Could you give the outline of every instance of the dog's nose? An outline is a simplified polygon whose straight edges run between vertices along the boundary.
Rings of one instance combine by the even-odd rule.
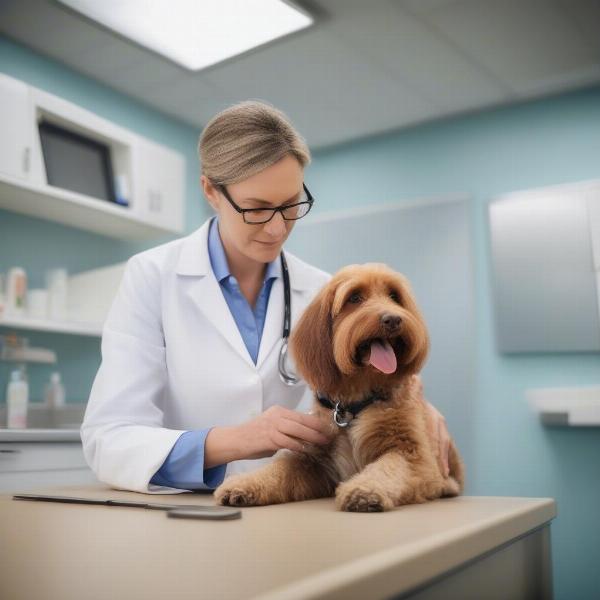
[[[391,331],[395,331],[400,325],[401,321],[401,317],[396,315],[390,314],[384,314],[381,318],[381,323],[386,330]]]

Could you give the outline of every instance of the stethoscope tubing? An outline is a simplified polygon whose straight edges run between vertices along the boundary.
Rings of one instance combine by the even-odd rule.
[[[300,380],[293,375],[288,373],[285,365],[288,351],[288,341],[291,325],[291,297],[289,273],[283,250],[280,254],[284,288],[284,319],[282,339],[282,343],[279,354],[278,363],[279,375],[284,384],[291,386],[298,384]]]

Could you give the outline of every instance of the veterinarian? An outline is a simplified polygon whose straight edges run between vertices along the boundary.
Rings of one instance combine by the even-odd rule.
[[[312,395],[303,380],[293,384],[291,359],[280,364],[284,318],[284,267],[289,271],[291,327],[330,275],[285,252],[285,266],[279,255],[297,219],[306,215],[312,204],[310,192],[304,185],[304,168],[310,161],[309,148],[282,112],[262,102],[244,102],[222,111],[209,122],[200,137],[201,185],[205,196],[216,214],[190,235],[137,254],[129,259],[117,294],[104,325],[101,345],[102,361],[94,381],[81,430],[85,458],[99,480],[116,488],[147,493],[169,493],[216,488],[228,474],[257,468],[281,448],[302,453],[307,444],[326,444],[330,438],[330,424],[309,413]],[[447,472],[448,434],[443,416],[429,403],[430,433],[439,449],[440,467]]]

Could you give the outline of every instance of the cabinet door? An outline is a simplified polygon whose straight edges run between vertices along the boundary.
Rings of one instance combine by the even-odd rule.
[[[88,467],[84,456],[81,442],[0,442],[0,474],[36,471],[84,469]]]
[[[183,230],[184,191],[185,177],[185,163],[183,157],[172,151],[154,144],[145,140],[140,140],[137,149],[138,178],[134,193],[137,206],[135,210],[139,217],[150,223],[180,234]]]
[[[592,233],[589,210],[595,208],[592,203],[594,186],[586,184],[568,184],[516,192],[490,202],[489,211],[497,337],[498,348],[502,352],[596,352],[600,349],[600,322],[597,281],[594,271]]]
[[[0,73],[0,132],[0,174],[21,179],[27,179],[29,175],[31,156],[31,133],[33,125],[30,103],[29,88],[26,84],[4,75]]]
[[[12,492],[68,485],[82,485],[97,482],[94,474],[86,463],[81,442],[34,442],[30,443],[16,442],[0,442],[0,492]]]
[[[94,484],[98,484],[98,480],[90,469],[64,469],[62,470],[30,471],[26,472],[0,473],[0,493],[20,493],[32,491],[40,491],[56,487],[73,486],[80,486]]]
[[[591,187],[587,193],[587,200],[592,244],[593,262],[593,269],[600,278],[600,184]],[[600,288],[599,286],[598,291],[600,302]]]

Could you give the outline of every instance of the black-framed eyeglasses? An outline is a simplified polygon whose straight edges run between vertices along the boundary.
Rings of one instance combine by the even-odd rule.
[[[242,214],[245,223],[250,224],[263,224],[269,222],[274,216],[276,212],[281,212],[283,218],[289,221],[299,219],[307,215],[315,201],[305,184],[303,182],[303,190],[301,197],[305,198],[299,202],[292,204],[275,208],[241,208],[233,201],[224,185],[217,185],[225,197],[237,212]]]

